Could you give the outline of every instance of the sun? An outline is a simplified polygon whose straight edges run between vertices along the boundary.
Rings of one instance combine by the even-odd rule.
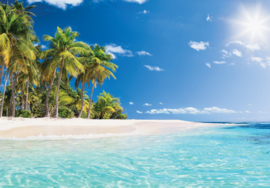
[[[248,39],[251,43],[252,42],[260,40],[266,40],[266,38],[270,30],[269,23],[270,17],[269,13],[268,16],[262,9],[262,5],[258,5],[253,8],[248,9],[242,6],[239,10],[239,14],[236,19],[232,20],[233,25],[236,31],[235,30],[236,34],[235,37],[240,38],[244,37]]]

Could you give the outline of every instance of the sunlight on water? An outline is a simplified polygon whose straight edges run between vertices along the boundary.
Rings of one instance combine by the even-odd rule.
[[[99,187],[181,187],[186,186],[195,187],[199,186],[234,187],[257,187],[261,186],[270,187],[270,124],[246,124],[245,126],[207,129],[194,134],[192,132],[175,135],[122,137],[118,138],[105,138],[78,140],[27,140],[23,141],[1,140],[0,149],[0,186],[17,186],[19,185],[29,187],[55,187],[59,186],[68,187]]]

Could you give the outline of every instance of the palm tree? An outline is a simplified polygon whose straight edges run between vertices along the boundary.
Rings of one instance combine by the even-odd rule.
[[[107,93],[104,90],[103,93],[102,93],[98,96],[98,100],[96,104],[95,105],[95,111],[99,112],[100,114],[99,119],[103,119],[104,117],[105,113],[113,113],[117,111],[114,109],[122,110],[122,108],[120,106],[120,102],[118,98],[114,98],[111,94]]]
[[[12,6],[15,10],[16,14],[22,14],[26,16],[28,16],[30,17],[26,17],[30,20],[32,20],[32,18],[30,16],[35,16],[35,14],[31,12],[28,11],[36,7],[36,5],[34,5],[23,7],[23,2],[20,3],[18,0],[16,0]]]
[[[32,28],[32,22],[29,17],[24,14],[20,14],[16,13],[12,7],[7,4],[0,4],[0,56],[3,56],[3,60],[1,68],[0,77],[0,86],[1,83],[3,72],[5,65],[9,67],[10,61],[14,61],[18,64],[22,66],[22,71],[27,72],[26,65],[24,57],[30,60],[35,60],[34,47],[30,40],[34,35]]]
[[[83,112],[87,113],[88,109],[89,102],[89,98],[87,94],[86,94],[87,92],[82,90],[78,88],[77,87],[76,93],[75,104],[75,108],[78,110],[80,110],[78,117],[79,118],[81,117],[82,113]]]
[[[52,114],[55,112],[56,114],[56,106],[65,106],[70,104],[74,102],[74,99],[68,95],[65,91],[60,90],[59,93],[59,101],[56,100],[56,96],[57,92],[57,87],[55,87],[52,89],[51,96],[53,98],[52,107],[50,114],[54,115]],[[55,101],[57,101],[58,104],[55,103]]]
[[[8,80],[8,70],[6,73],[7,75],[6,76],[7,78],[5,78],[5,84],[4,85],[2,97],[1,104],[0,116],[1,118],[3,114],[3,110],[5,99],[5,95],[7,82]]]
[[[82,113],[83,112],[85,108],[84,103],[85,98],[87,95],[85,97],[84,87],[84,85],[87,81],[88,83],[88,87],[89,85],[89,79],[87,78],[87,74],[83,73],[82,73],[80,74],[79,74],[75,82],[75,86],[77,89],[77,93],[81,94],[80,95],[80,106],[79,104],[80,108],[80,109],[78,117],[79,118],[81,117]],[[79,83],[81,83],[81,89],[78,89]],[[86,65],[85,68],[87,68]],[[76,106],[78,106],[77,104]]]
[[[81,62],[85,62],[85,76],[88,80],[92,82],[93,86],[92,87],[90,98],[89,110],[88,111],[87,118],[90,119],[91,107],[92,97],[94,88],[96,87],[96,83],[97,83],[101,86],[104,81],[107,77],[109,80],[111,75],[115,80],[116,78],[112,72],[112,71],[115,72],[118,67],[118,66],[110,62],[112,60],[112,56],[111,55],[106,53],[104,47],[101,47],[97,45],[95,45],[95,46],[92,50],[92,47],[88,47],[87,52],[81,55],[83,56],[78,58]]]
[[[76,56],[85,52],[86,44],[81,42],[75,42],[76,37],[80,36],[77,32],[73,32],[70,27],[66,28],[63,30],[58,27],[57,28],[57,32],[55,33],[55,37],[53,37],[46,35],[42,38],[46,41],[49,41],[49,49],[44,51],[42,56],[46,57],[48,53],[49,54],[53,54],[51,58],[50,63],[52,67],[56,67],[59,66],[60,70],[56,95],[56,109],[55,118],[59,117],[58,116],[58,98],[60,86],[61,81],[64,68],[66,71],[66,73],[68,73],[72,76],[76,77],[79,73],[84,72],[84,67],[78,60]]]
[[[11,63],[11,69],[12,91],[11,106],[13,107],[12,112],[12,116],[15,116],[15,97],[14,91],[18,77],[19,73],[22,71],[27,74],[27,64],[26,59],[31,60],[35,60],[36,56],[35,55],[35,49],[31,41],[31,39],[35,38],[34,33],[32,29],[32,21],[30,17],[26,14],[18,13],[14,7],[14,5],[10,6],[7,4],[1,4],[0,9],[0,56],[2,56],[4,60],[2,64],[0,76],[0,85],[2,78],[3,72],[5,65],[10,66]]]

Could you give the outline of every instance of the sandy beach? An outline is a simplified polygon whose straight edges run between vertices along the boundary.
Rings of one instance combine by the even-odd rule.
[[[35,119],[33,118],[29,119],[23,118],[0,118],[0,138],[22,138],[44,136],[61,136],[70,135],[74,136],[93,135],[137,135],[147,135],[164,134],[175,133],[187,130],[212,126],[217,126],[217,124],[204,123],[200,123],[190,122],[178,120],[94,120],[76,119],[78,118],[71,119],[67,119],[39,118]]]

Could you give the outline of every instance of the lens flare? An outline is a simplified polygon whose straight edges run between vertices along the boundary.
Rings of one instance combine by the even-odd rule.
[[[270,19],[270,15],[265,13],[266,12],[262,10],[262,5],[258,5],[254,8],[252,8],[248,9],[243,6],[239,9],[239,14],[238,19],[231,20],[236,31],[233,32],[238,33],[233,37],[236,38],[245,38],[249,40],[251,42],[258,41],[260,40],[265,41],[270,30],[269,23]]]

